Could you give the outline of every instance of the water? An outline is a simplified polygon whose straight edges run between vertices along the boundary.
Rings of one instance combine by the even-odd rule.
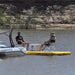
[[[31,43],[38,44],[39,42],[39,44],[49,39],[49,33],[51,32],[55,32],[56,36],[56,41],[55,46],[56,50],[61,51],[71,51],[72,53],[72,55],[62,56],[45,56],[31,55],[27,55],[20,57],[14,57],[2,59],[0,59],[0,75],[74,75],[75,73],[75,31],[61,31],[63,30],[59,31],[38,31],[32,30],[34,31],[30,30],[31,31],[20,30],[25,40]],[[9,41],[7,37],[3,37],[3,34],[2,37],[1,35],[2,39],[0,37],[0,39],[9,43],[8,41]],[[15,30],[13,33],[13,38],[15,43],[16,43],[15,40],[15,36],[17,35],[17,31]]]

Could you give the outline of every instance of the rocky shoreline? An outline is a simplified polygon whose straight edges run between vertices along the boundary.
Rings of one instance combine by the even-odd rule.
[[[50,4],[47,0],[47,2],[45,1],[41,1],[40,3],[40,1],[32,3],[33,4],[29,3],[30,4],[24,2],[20,3],[18,1],[16,2],[11,2],[13,1],[8,2],[9,0],[7,2],[1,3],[0,4],[0,24],[7,25],[11,24],[14,27],[12,28],[19,29],[75,29],[75,1],[67,0],[65,1],[61,0],[63,1],[58,1],[55,3],[51,0],[50,0]],[[26,5],[28,4],[28,6]]]
[[[25,26],[21,25],[17,24],[19,25],[12,25],[12,24],[10,25],[14,28],[12,29],[18,29],[31,30],[75,30],[75,24],[52,24],[49,26],[50,25],[45,25],[45,27],[40,25],[37,25],[33,28],[31,28],[27,29],[23,27]],[[10,28],[6,25],[2,26],[0,26],[0,29],[8,29]]]
[[[43,30],[51,30],[49,29],[54,30],[75,30],[75,24],[50,24],[52,25],[48,25],[42,26],[44,25],[40,26],[42,25],[37,25],[33,28],[28,28],[30,29]],[[13,25],[11,26],[15,29],[26,29],[22,27],[24,26],[23,25],[19,25],[15,26],[17,25]]]

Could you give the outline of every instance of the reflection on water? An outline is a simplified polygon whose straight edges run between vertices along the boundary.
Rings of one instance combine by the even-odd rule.
[[[43,56],[31,55],[27,55],[19,57],[11,57],[11,58],[9,57],[5,59],[0,59],[0,75],[74,75],[75,73],[75,58],[74,60],[75,56],[75,34],[74,36],[75,32],[75,31],[34,31],[36,30],[30,31],[32,30],[28,31],[23,30],[19,30],[17,31],[21,31],[22,34],[20,35],[23,35],[24,39],[29,42],[35,44],[40,44],[49,39],[49,33],[51,32],[55,32],[56,36],[56,40],[55,47],[57,52],[57,50],[62,51],[71,51],[72,53],[72,55],[64,56]],[[2,37],[3,36],[5,35],[2,35],[1,38],[0,37],[1,41],[5,41],[9,43],[9,41],[7,37]],[[17,33],[16,29],[13,33],[13,38],[16,45],[16,43],[15,38],[17,34]]]

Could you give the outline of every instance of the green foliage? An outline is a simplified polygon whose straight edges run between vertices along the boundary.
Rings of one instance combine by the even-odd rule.
[[[4,12],[3,14],[4,11],[1,7],[0,10],[0,24],[4,24],[2,17],[4,16]]]
[[[3,23],[3,21],[1,17],[0,18],[0,22],[1,26]]]
[[[3,12],[5,11],[1,8],[0,9],[0,16],[4,16]]]
[[[32,20],[31,23],[35,25],[37,24],[41,24],[43,23],[35,20]]]
[[[6,22],[9,24],[11,19],[13,18],[9,17],[6,17],[7,22],[6,20]]]

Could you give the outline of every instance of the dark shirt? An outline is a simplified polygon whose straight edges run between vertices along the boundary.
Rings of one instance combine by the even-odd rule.
[[[44,42],[45,47],[46,46],[50,46],[51,43],[55,43],[56,39],[56,37],[55,36],[51,36],[51,38],[47,41]]]
[[[50,41],[51,43],[55,43],[56,37],[55,36],[51,36]]]
[[[23,37],[21,36],[16,36],[16,40],[18,44],[22,44],[21,40],[22,41],[23,41]],[[19,40],[21,41],[18,41]]]
[[[44,43],[45,46],[50,46],[50,41],[47,41],[45,42]]]

